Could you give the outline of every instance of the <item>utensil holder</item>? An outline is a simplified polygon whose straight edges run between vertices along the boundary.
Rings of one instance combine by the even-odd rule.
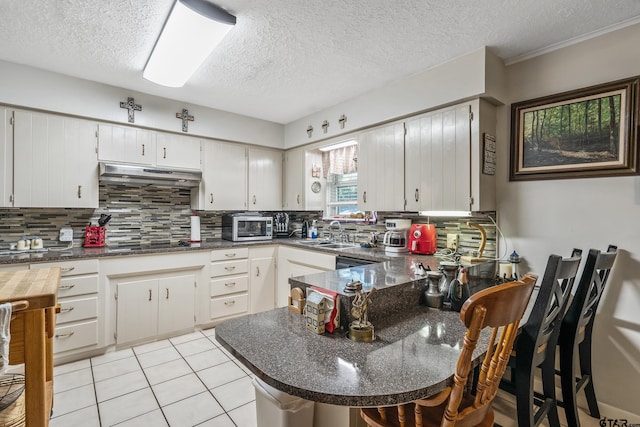
[[[102,226],[89,226],[85,228],[85,232],[84,247],[101,247],[105,246],[106,238],[106,227]]]

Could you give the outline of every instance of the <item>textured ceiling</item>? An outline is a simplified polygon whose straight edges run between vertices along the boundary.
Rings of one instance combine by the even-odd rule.
[[[183,88],[165,88],[143,80],[142,71],[173,2],[168,0],[0,0],[0,59],[138,91],[281,123],[287,123],[485,46],[507,61],[601,31],[609,27],[640,22],[640,0],[518,0],[448,0],[215,0],[217,4],[237,16],[237,25]]]

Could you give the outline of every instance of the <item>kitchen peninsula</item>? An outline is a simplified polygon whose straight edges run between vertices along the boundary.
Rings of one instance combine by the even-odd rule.
[[[297,278],[291,282],[312,284],[344,282],[345,275],[353,274],[372,278],[378,270],[378,280],[368,285],[377,288],[378,309],[386,314],[371,313],[371,318],[375,319],[376,339],[370,343],[350,341],[343,332],[319,335],[307,330],[303,316],[282,308],[225,321],[216,327],[216,339],[259,378],[268,384],[286,393],[316,402],[348,406],[366,406],[389,405],[405,402],[437,393],[451,384],[466,329],[455,312],[427,308],[418,304],[418,298],[406,299],[404,306],[385,311],[385,293],[392,291],[396,295],[405,287],[405,295],[416,294],[416,290],[422,289],[422,279],[412,276],[403,283],[389,285],[385,282],[381,264],[376,264]],[[485,348],[489,336],[483,332],[477,348]],[[473,359],[478,363],[483,352],[477,349]]]

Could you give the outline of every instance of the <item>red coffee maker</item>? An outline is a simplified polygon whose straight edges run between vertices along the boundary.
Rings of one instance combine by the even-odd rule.
[[[435,226],[434,224],[412,224],[410,229],[408,246],[411,253],[416,254],[427,255],[434,254],[437,249],[437,236]]]

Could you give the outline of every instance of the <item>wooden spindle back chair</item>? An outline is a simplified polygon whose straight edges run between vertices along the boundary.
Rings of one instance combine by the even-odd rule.
[[[401,427],[446,426],[492,426],[494,417],[491,406],[507,364],[518,329],[519,324],[529,301],[536,280],[536,276],[528,275],[520,281],[507,283],[486,289],[471,296],[462,307],[459,317],[467,328],[462,350],[459,356],[452,386],[435,396],[392,407],[367,408],[361,409],[361,416],[369,426],[397,426]],[[487,327],[493,328],[486,354],[482,363],[475,395],[469,393],[466,386],[468,377],[472,367],[472,357],[482,330]]]

